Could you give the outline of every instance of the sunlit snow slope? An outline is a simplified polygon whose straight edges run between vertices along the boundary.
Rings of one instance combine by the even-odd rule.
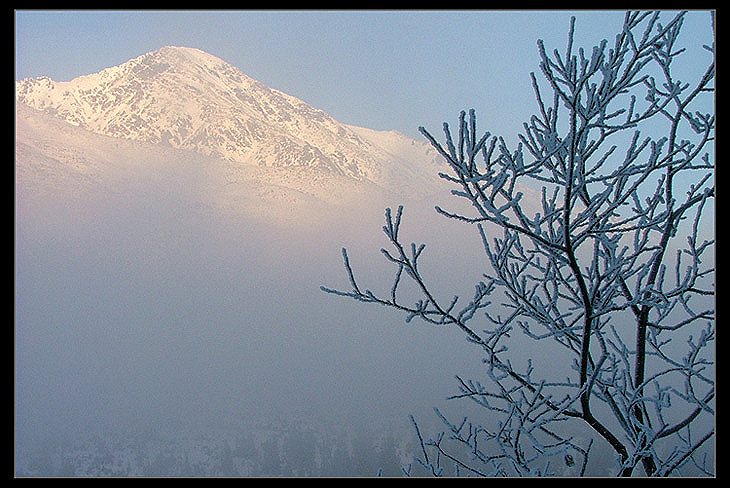
[[[53,172],[75,173],[74,179],[92,178],[105,163],[118,169],[119,161],[134,157],[150,164],[151,159],[180,159],[182,153],[166,151],[172,149],[185,151],[184,160],[218,169],[215,192],[219,202],[236,206],[242,195],[250,195],[251,183],[260,196],[289,199],[309,197],[335,203],[375,190],[406,197],[422,197],[436,192],[440,158],[425,141],[416,141],[393,131],[375,131],[342,124],[323,112],[294,97],[263,85],[222,60],[198,49],[167,46],[114,67],[60,83],[45,77],[16,81],[17,121],[16,167],[20,166],[19,174],[50,169],[50,160],[62,162],[62,167],[53,166]],[[56,119],[105,138],[88,135],[57,124]]]

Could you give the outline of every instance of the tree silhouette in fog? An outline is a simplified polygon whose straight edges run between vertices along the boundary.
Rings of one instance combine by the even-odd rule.
[[[472,400],[485,409],[484,418],[453,421],[437,411],[447,429],[434,437],[424,436],[414,421],[421,449],[416,461],[431,475],[582,475],[612,462],[611,472],[630,477],[640,464],[645,475],[713,474],[711,440],[714,434],[714,232],[711,228],[714,196],[714,15],[708,28],[712,38],[704,48],[705,58],[691,53],[692,74],[676,68],[685,60],[682,43],[697,41],[680,36],[686,13],[668,16],[660,12],[628,12],[614,39],[586,49],[574,45],[575,17],[570,22],[565,50],[550,49],[538,40],[541,76],[531,75],[537,111],[524,124],[515,148],[502,137],[477,133],[475,111],[462,112],[455,133],[444,123],[444,143],[422,127],[421,131],[447,163],[448,171],[438,175],[453,185],[452,194],[468,204],[458,211],[436,206],[437,213],[475,230],[483,249],[484,260],[473,264],[484,272],[469,299],[436,296],[433,280],[422,272],[425,246],[401,241],[402,208],[386,210],[384,233],[390,246],[381,253],[395,269],[393,283],[382,295],[359,285],[346,250],[342,249],[350,290],[322,287],[323,291],[401,310],[409,321],[417,317],[429,324],[458,329],[484,356],[484,380],[457,378],[460,392],[452,397]],[[590,456],[609,445],[614,459]],[[403,297],[413,284],[419,296],[413,303]],[[448,259],[459,259],[459,249],[454,248]],[[494,116],[509,117],[509,107]]]

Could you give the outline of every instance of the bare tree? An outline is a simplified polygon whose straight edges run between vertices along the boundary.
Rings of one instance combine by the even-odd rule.
[[[444,466],[466,475],[556,475],[560,469],[583,476],[599,442],[615,451],[615,474],[630,476],[641,462],[646,475],[663,476],[691,472],[712,475],[713,467],[706,457],[714,434],[714,232],[702,240],[714,196],[714,44],[703,47],[709,52],[706,70],[692,80],[677,80],[673,63],[685,51],[677,46],[686,13],[679,13],[664,24],[661,12],[628,12],[611,48],[605,40],[588,52],[573,46],[575,19],[571,20],[565,52],[549,51],[538,41],[543,81],[531,74],[538,111],[523,126],[517,149],[510,150],[504,139],[486,133],[478,137],[474,111],[461,113],[456,135],[445,122],[443,145],[424,128],[420,130],[447,162],[451,173],[438,175],[456,186],[452,193],[470,203],[471,213],[435,208],[439,214],[477,228],[489,269],[467,303],[456,296],[445,302],[435,295],[419,267],[425,245],[404,245],[399,238],[403,207],[387,211],[384,232],[392,248],[381,251],[396,270],[389,292],[379,295],[358,285],[345,248],[342,256],[352,290],[344,291],[323,287],[324,291],[401,310],[432,325],[458,327],[484,354],[486,383],[458,378],[460,393],[451,398],[469,398],[486,409],[482,422],[467,419],[454,423],[437,411],[448,428],[435,438],[424,439],[414,420],[422,451],[417,460],[433,475],[445,475]],[[554,346],[563,351],[552,358],[552,366],[562,366],[563,376],[547,378],[531,356],[535,349]],[[406,281],[414,282],[422,297],[414,304],[404,303],[400,294]],[[540,201],[526,201],[523,188],[541,188]]]

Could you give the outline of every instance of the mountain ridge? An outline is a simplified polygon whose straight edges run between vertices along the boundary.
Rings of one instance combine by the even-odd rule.
[[[434,192],[441,157],[424,141],[416,141],[394,131],[376,131],[340,123],[324,112],[293,96],[267,86],[249,77],[232,65],[197,48],[166,46],[115,66],[65,82],[56,82],[47,77],[29,78],[16,82],[16,101],[94,133],[183,149],[223,160],[266,167],[315,168],[324,172],[374,184],[392,191],[423,196]]]

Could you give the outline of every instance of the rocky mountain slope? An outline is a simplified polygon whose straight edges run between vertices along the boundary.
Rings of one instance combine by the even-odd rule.
[[[393,131],[376,131],[346,125],[300,100],[252,79],[219,58],[193,48],[167,46],[119,65],[65,82],[57,82],[45,77],[16,81],[16,98],[19,116],[27,121],[35,117],[35,110],[108,139],[95,139],[94,145],[119,148],[118,139],[154,146],[157,152],[170,148],[194,153],[207,159],[226,161],[228,183],[237,183],[256,173],[273,185],[320,197],[322,184],[329,189],[324,192],[331,200],[333,186],[366,184],[406,196],[423,196],[435,192],[440,158],[426,142],[413,140]],[[18,124],[17,136],[20,145],[27,144],[26,137],[39,138],[27,133],[28,124]],[[22,164],[27,148],[16,152]],[[36,145],[35,152],[51,150]],[[79,152],[105,152],[98,148]],[[253,171],[252,167],[269,168],[265,171]],[[50,124],[47,120],[29,125]],[[44,154],[53,160],[58,154]]]

